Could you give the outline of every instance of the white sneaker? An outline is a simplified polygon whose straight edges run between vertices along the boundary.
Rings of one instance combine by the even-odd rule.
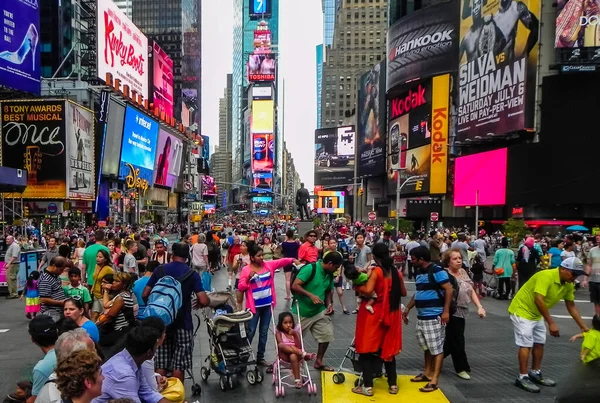
[[[350,290],[351,288],[349,283],[346,283],[346,290]]]
[[[471,379],[470,374],[465,371],[460,371],[462,372],[457,373],[457,376],[462,379],[466,380],[470,380]]]

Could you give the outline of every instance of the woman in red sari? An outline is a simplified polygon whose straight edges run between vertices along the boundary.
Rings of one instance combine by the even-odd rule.
[[[362,300],[357,316],[355,338],[355,349],[360,354],[359,359],[363,372],[364,385],[351,389],[355,393],[369,396],[373,396],[373,374],[380,369],[381,360],[383,360],[388,378],[389,394],[398,394],[395,356],[401,351],[402,345],[401,312],[401,296],[405,296],[406,292],[402,278],[395,267],[387,246],[382,243],[376,243],[372,250],[375,265],[371,267],[371,271],[368,281],[364,286],[356,287],[356,291],[363,296],[371,296],[374,292],[378,295],[372,306],[374,313],[366,309],[367,300]]]

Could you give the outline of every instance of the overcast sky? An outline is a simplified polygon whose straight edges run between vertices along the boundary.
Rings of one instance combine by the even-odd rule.
[[[306,0],[302,1],[280,0],[279,41],[279,106],[283,111],[285,141],[292,155],[301,179],[309,190],[313,188],[314,156],[314,131],[316,127],[316,83],[315,46],[322,42],[322,17],[321,0]],[[233,36],[232,21],[233,15],[232,0],[202,2],[202,134],[211,136],[211,153],[218,142],[218,120],[219,98],[223,97],[223,92],[226,85],[226,75],[232,71],[232,46]],[[283,81],[285,78],[285,97],[282,96]]]

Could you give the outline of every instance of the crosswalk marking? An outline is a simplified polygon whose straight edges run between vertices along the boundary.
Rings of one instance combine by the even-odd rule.
[[[569,315],[550,315],[553,317],[559,319],[571,319],[571,316]],[[591,320],[594,318],[590,316],[582,316],[582,319],[585,320]]]
[[[5,333],[9,331],[11,329],[0,329],[0,333]]]

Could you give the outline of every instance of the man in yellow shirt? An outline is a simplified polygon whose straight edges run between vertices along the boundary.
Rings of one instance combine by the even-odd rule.
[[[546,326],[544,322],[548,323],[550,334],[554,337],[559,337],[559,328],[548,311],[562,299],[564,299],[568,312],[584,333],[588,330],[574,303],[574,282],[578,276],[586,275],[581,259],[570,257],[562,261],[560,268],[539,271],[530,278],[525,284],[521,285],[519,290],[513,299],[508,309],[514,329],[515,341],[519,349],[519,362],[520,376],[515,380],[515,385],[529,392],[540,393],[540,388],[535,385],[555,386],[555,382],[542,376],[541,366],[546,338]],[[532,369],[528,372],[527,367],[530,354],[533,355]]]

